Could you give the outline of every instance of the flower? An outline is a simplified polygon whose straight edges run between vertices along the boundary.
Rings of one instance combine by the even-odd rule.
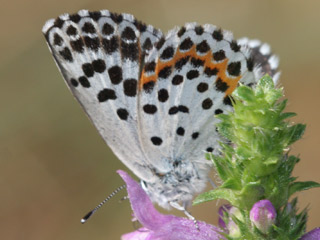
[[[171,215],[165,215],[158,212],[154,207],[149,197],[136,181],[135,181],[125,172],[121,170],[117,171],[127,185],[127,190],[132,209],[135,217],[144,227],[139,229],[136,231],[123,235],[121,240],[195,240],[193,239],[202,240],[212,240],[225,239],[218,233],[223,231],[214,226],[201,221],[197,221],[198,229],[195,225],[193,220],[192,220]]]
[[[254,204],[250,212],[250,219],[253,224],[263,233],[267,233],[271,226],[275,223],[276,215],[276,211],[274,207],[270,201],[268,200],[260,200]]]
[[[237,238],[241,236],[241,232],[238,226],[233,220],[234,219],[231,218],[236,217],[238,220],[243,221],[243,217],[239,209],[235,207],[228,204],[224,205],[219,208],[219,224],[220,228],[224,229],[226,233],[228,233],[230,237]]]
[[[226,205],[222,205],[219,209],[218,214],[219,214],[219,218],[218,223],[220,228],[223,229],[227,230],[227,227],[225,221],[225,215],[228,213],[232,206],[228,204],[224,204]]]
[[[302,237],[300,240],[319,240],[320,238],[320,227],[318,227],[307,233],[303,236]]]

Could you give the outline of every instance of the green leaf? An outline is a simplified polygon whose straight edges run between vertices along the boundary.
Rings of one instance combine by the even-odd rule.
[[[224,161],[223,157],[213,157],[213,161],[214,163],[215,169],[217,172],[220,178],[224,181],[228,179],[229,175],[229,174],[226,168],[224,163],[226,162]]]
[[[312,181],[307,181],[303,182],[296,182],[292,183],[289,187],[289,196],[290,196],[295,193],[301,191],[310,189],[316,187],[320,187],[320,184],[316,182]]]
[[[296,113],[292,112],[289,112],[285,113],[281,113],[280,116],[279,120],[282,121],[280,120],[285,120],[285,119],[293,117],[297,115]]]
[[[290,138],[289,143],[288,141],[288,145],[289,145],[300,139],[304,133],[305,129],[306,129],[306,125],[302,124],[297,124],[288,128],[288,135]]]
[[[235,205],[234,202],[235,198],[236,199],[234,194],[232,190],[226,189],[219,189],[221,188],[207,192],[203,193],[196,197],[192,205],[196,205],[201,203],[211,201],[217,199],[224,199],[228,201],[233,205]]]
[[[229,179],[222,184],[221,187],[222,188],[233,190],[241,190],[241,185],[239,181],[233,178],[234,179]]]

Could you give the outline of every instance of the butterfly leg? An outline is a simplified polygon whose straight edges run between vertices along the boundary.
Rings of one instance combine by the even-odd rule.
[[[183,212],[184,212],[184,213],[191,221],[192,219],[197,229],[198,230],[199,230],[199,226],[197,220],[187,211],[185,207],[181,206],[178,202],[170,202],[170,205],[174,208]]]
[[[208,178],[210,183],[213,188],[214,189],[218,187],[216,185],[211,178]]]

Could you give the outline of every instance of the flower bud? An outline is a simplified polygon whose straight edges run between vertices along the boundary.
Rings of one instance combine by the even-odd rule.
[[[271,226],[275,223],[276,217],[276,211],[272,204],[269,200],[259,200],[261,201],[255,203],[252,208],[250,212],[250,219],[253,224],[263,233],[267,233]]]
[[[235,217],[241,221],[243,221],[243,217],[239,209],[235,207],[228,205],[224,205],[220,207],[219,212],[219,224],[220,228],[225,229],[227,233],[228,233],[230,237],[237,238],[241,236],[241,232],[239,228],[236,223],[232,220],[232,217]]]

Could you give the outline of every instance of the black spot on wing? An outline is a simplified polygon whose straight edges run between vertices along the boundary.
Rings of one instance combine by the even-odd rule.
[[[180,45],[179,49],[180,47],[180,51],[181,50],[185,51],[190,49],[194,44],[190,38],[186,38]]]
[[[136,35],[134,30],[132,28],[128,27],[126,27],[122,33],[121,36],[122,39],[126,40],[130,40],[132,41],[136,39]]]
[[[135,97],[137,92],[137,80],[135,79],[127,79],[123,82],[123,86],[125,95],[131,97]]]
[[[84,44],[81,38],[79,39],[74,41],[70,41],[70,44],[72,48],[75,52],[82,53],[83,53],[84,49]]]
[[[205,110],[207,110],[211,108],[213,104],[212,100],[209,98],[205,98],[207,99],[203,100],[202,104],[202,108]]]
[[[142,47],[144,50],[150,50],[152,47],[152,43],[150,39],[151,38],[147,38],[143,44]]]
[[[183,81],[183,76],[181,75],[175,75],[172,80],[172,84],[174,85],[178,85],[182,83]]]
[[[95,72],[102,73],[106,70],[106,66],[105,61],[101,59],[96,59],[98,60],[94,60],[92,63],[93,68]]]
[[[110,39],[108,39],[104,38],[102,41],[102,45],[104,49],[107,54],[111,54],[119,49],[119,39],[115,36]]]
[[[223,34],[221,29],[217,30],[215,30],[212,35],[212,36],[216,41],[220,41],[223,40]]]
[[[219,77],[216,81],[215,86],[218,91],[223,92],[227,91],[227,90],[229,87],[227,83],[222,81],[221,77],[220,79]]]
[[[185,129],[181,127],[178,127],[176,131],[177,135],[182,136],[184,136],[185,132]]]
[[[97,97],[99,101],[100,102],[104,102],[108,100],[115,100],[117,98],[116,95],[115,91],[112,89],[111,89],[106,88],[102,90],[98,93]]]
[[[101,17],[102,16],[100,11],[91,11],[93,12],[89,12],[89,16],[95,21],[98,21]]]
[[[61,29],[65,21],[58,17],[58,19],[57,17],[54,23],[54,26]]]
[[[110,13],[110,16],[113,21],[118,24],[120,24],[123,20],[123,16],[120,14],[114,13]]]
[[[204,31],[203,27],[200,25],[199,25],[195,27],[195,33],[198,35],[202,35]]]
[[[86,46],[90,49],[97,52],[99,48],[100,44],[100,42],[98,37],[94,37],[92,38],[88,36],[84,36],[84,41]]]
[[[127,120],[129,115],[128,111],[126,109],[122,108],[121,108],[117,110],[117,114],[121,120]]]
[[[214,53],[213,54],[213,59],[216,61],[221,61],[225,59],[226,57],[225,52],[223,50],[219,50],[221,51],[218,51]]]
[[[177,34],[179,36],[177,37],[181,37],[186,31],[186,28],[185,27],[181,27]]]
[[[72,36],[76,36],[78,34],[78,30],[72,25],[70,25],[67,29],[66,31],[67,35]]]
[[[123,41],[121,41],[121,55],[123,59],[128,59],[132,61],[138,61],[139,53],[139,49],[137,43],[127,43]]]
[[[241,63],[239,62],[233,62],[229,64],[227,68],[227,70],[229,74],[230,75],[234,76],[238,76],[240,75],[241,67]]]
[[[161,145],[163,141],[162,140],[160,137],[154,136],[155,137],[151,137],[151,140],[154,145],[159,146]]]
[[[203,82],[202,82],[198,84],[197,88],[198,92],[202,93],[208,90],[209,87],[207,83]]]
[[[205,61],[200,59],[194,58],[192,58],[191,61],[192,66],[196,68],[200,67],[204,65]]]
[[[94,74],[94,69],[92,65],[93,64],[87,63],[86,63],[82,65],[82,69],[84,73],[87,77],[92,77]]]
[[[215,111],[215,115],[218,115],[223,113],[223,110],[219,109],[216,109]]]
[[[114,33],[114,27],[108,23],[104,23],[103,27],[102,28],[102,33],[105,35],[110,35]]]
[[[165,39],[163,36],[156,44],[157,51],[158,50],[160,50],[163,45],[165,41]]]
[[[218,69],[216,68],[212,68],[206,67],[204,71],[205,74],[209,77],[214,76],[212,75],[217,75],[218,71]]]
[[[191,137],[193,138],[191,139],[195,139],[194,140],[198,138],[199,136],[199,132],[195,132],[193,133],[192,133]]]
[[[82,30],[82,31],[86,33],[90,33],[92,34],[96,33],[96,30],[92,23],[88,22],[87,22],[83,25]]]
[[[117,85],[115,84],[119,84],[122,80],[123,79],[122,75],[122,71],[121,67],[117,66],[114,66],[108,69],[108,73],[110,78],[111,83]]]
[[[232,41],[230,44],[231,49],[235,52],[239,52],[241,48],[240,45],[238,45],[236,41]]]
[[[89,88],[91,86],[89,81],[88,80],[85,76],[80,76],[78,80],[82,87]]]
[[[73,78],[71,78],[70,81],[71,85],[75,87],[77,87],[79,84],[77,80]]]
[[[154,72],[155,71],[156,63],[154,62],[149,62],[145,64],[144,68],[145,72]]]
[[[80,23],[78,22],[82,19],[81,18],[79,14],[72,14],[74,15],[70,15],[69,18],[72,22],[76,23]]]
[[[169,94],[167,90],[165,89],[160,89],[158,92],[158,100],[161,102],[166,102],[168,100],[169,96]]]
[[[155,82],[153,81],[148,82],[143,84],[143,88],[146,93],[151,93],[155,85]]]
[[[204,53],[208,52],[210,50],[210,46],[208,44],[206,40],[203,40],[201,43],[197,44],[196,49],[197,51],[203,54]]]
[[[157,111],[157,107],[155,105],[149,104],[147,104],[143,106],[143,109],[145,113],[150,114],[155,114]]]
[[[72,54],[69,48],[67,47],[66,46],[63,50],[59,51],[59,53],[66,61],[73,62],[73,59]]]
[[[182,58],[175,63],[175,68],[179,71],[181,70],[184,65],[186,65],[190,58],[190,56],[185,56],[187,57]]]
[[[163,60],[167,60],[172,58],[174,54],[174,48],[171,46],[170,46],[165,49],[163,51],[160,56],[161,59]]]
[[[54,36],[54,37],[53,41],[54,45],[59,46],[61,46],[63,42],[63,40],[61,36],[59,34],[55,33]]]
[[[199,77],[199,71],[197,70],[192,70],[188,71],[188,72],[186,76],[187,76],[187,79],[192,80],[198,77]]]
[[[165,67],[161,70],[160,71],[158,74],[158,77],[161,78],[168,78],[172,72],[172,70],[171,66],[167,66]]]

